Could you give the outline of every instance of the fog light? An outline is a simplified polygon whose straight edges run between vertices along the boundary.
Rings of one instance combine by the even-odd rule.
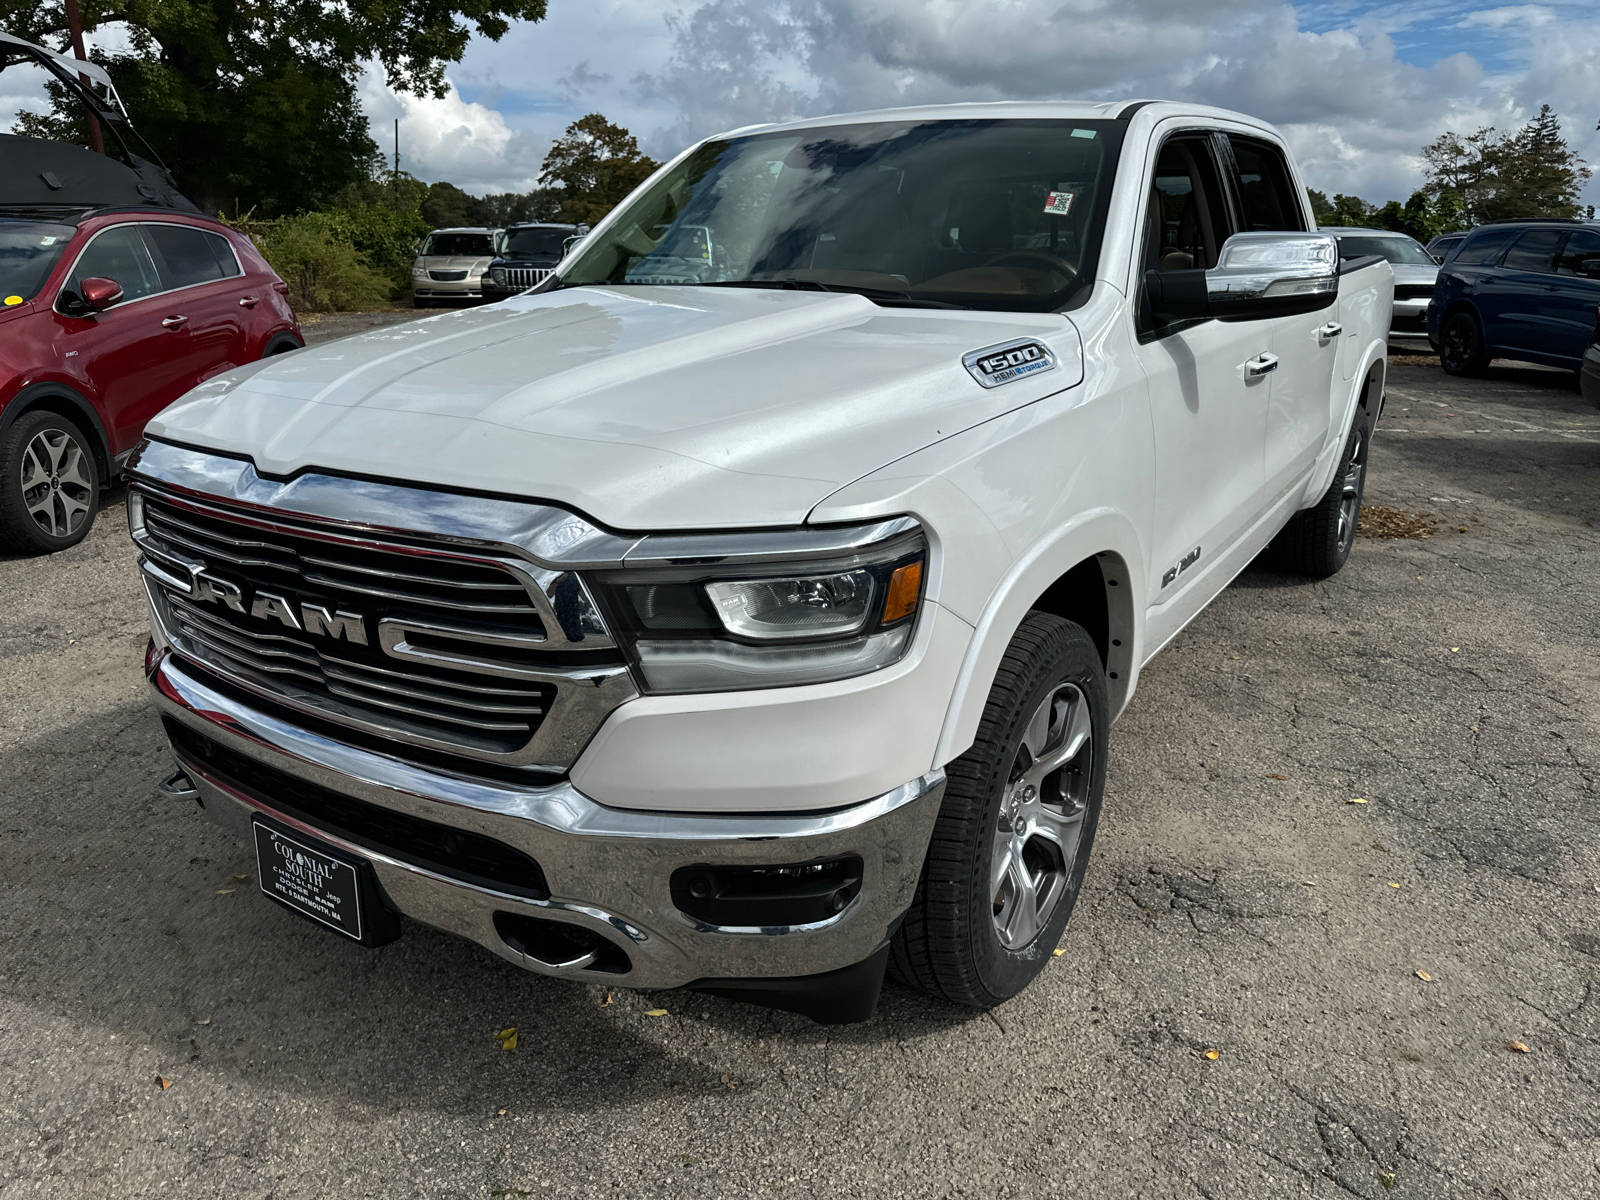
[[[804,926],[829,919],[843,912],[860,893],[862,881],[862,860],[855,854],[796,864],[757,866],[696,864],[674,872],[669,883],[673,902],[680,911],[704,924],[725,929],[747,929]]]

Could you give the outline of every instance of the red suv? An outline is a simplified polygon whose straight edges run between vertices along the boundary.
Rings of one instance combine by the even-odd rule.
[[[93,522],[101,487],[114,479],[121,459],[136,445],[149,418],[185,392],[221,371],[302,346],[303,340],[282,283],[246,236],[202,216],[163,208],[0,207],[0,545],[48,552],[81,541]]]

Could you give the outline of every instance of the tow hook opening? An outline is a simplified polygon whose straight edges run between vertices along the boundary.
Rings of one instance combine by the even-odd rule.
[[[753,866],[697,864],[677,869],[670,878],[672,902],[680,911],[702,923],[727,928],[765,928],[808,925],[828,920],[842,913],[860,892],[862,882],[862,859],[857,855],[847,855],[794,864]]]
[[[625,974],[631,970],[631,960],[623,950],[601,935],[581,926],[519,914],[499,911],[494,914],[494,926],[501,939],[513,950],[546,966],[557,969],[577,969],[609,974]]]

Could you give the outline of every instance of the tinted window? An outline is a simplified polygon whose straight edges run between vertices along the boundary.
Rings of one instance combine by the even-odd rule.
[[[82,280],[89,278],[104,278],[113,280],[122,287],[124,303],[165,290],[149,249],[138,226],[117,226],[101,232],[93,239],[76,264],[68,286],[75,292],[80,290]]]
[[[421,256],[462,256],[491,257],[494,252],[490,234],[450,233],[434,233],[427,237],[420,252]]]
[[[1340,236],[1338,240],[1340,257],[1351,259],[1374,255],[1381,256],[1391,263],[1401,265],[1435,265],[1433,259],[1420,244],[1407,237],[1347,236]]]
[[[1509,242],[1519,234],[1516,230],[1494,230],[1471,237],[1464,243],[1452,260],[1455,265],[1484,265],[1496,261]]]
[[[1266,144],[1235,137],[1230,139],[1239,173],[1239,184],[1246,229],[1254,231],[1304,231],[1306,227],[1300,206],[1294,202],[1286,161],[1280,151]]]
[[[562,253],[566,240],[574,235],[574,230],[558,228],[528,228],[510,231],[506,236],[502,250],[505,254],[534,256],[559,257]]]
[[[231,276],[239,273],[232,251],[223,237],[194,228],[174,225],[151,224],[143,227],[160,255],[168,289],[180,288]]]
[[[877,122],[754,134],[703,143],[614,214],[604,232],[589,235],[563,277],[563,283],[834,288],[1002,310],[1051,311],[1088,285],[1123,127],[1115,121],[981,119]]]
[[[40,222],[0,219],[0,307],[22,302],[32,297],[39,289],[76,232],[73,227]]]
[[[1215,267],[1220,247],[1231,231],[1209,138],[1187,138],[1170,141],[1162,147],[1147,211],[1146,268],[1160,271]]]
[[[1568,275],[1589,276],[1600,274],[1600,264],[1594,271],[1584,270],[1584,262],[1590,260],[1600,260],[1600,232],[1589,230],[1580,230],[1571,234],[1556,263],[1557,273]]]
[[[1555,253],[1566,234],[1565,230],[1534,230],[1523,234],[1507,253],[1502,265],[1505,269],[1535,272],[1549,272],[1553,270],[1553,261]]]

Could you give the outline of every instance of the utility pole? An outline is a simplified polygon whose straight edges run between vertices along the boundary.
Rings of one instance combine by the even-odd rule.
[[[77,0],[64,0],[65,8],[72,48],[76,57],[83,62],[87,60],[83,37],[82,19]],[[98,153],[104,154],[104,145],[101,127],[97,118],[92,113],[88,115],[88,131],[92,149]],[[92,87],[88,77],[80,73],[79,77],[86,87]]]

